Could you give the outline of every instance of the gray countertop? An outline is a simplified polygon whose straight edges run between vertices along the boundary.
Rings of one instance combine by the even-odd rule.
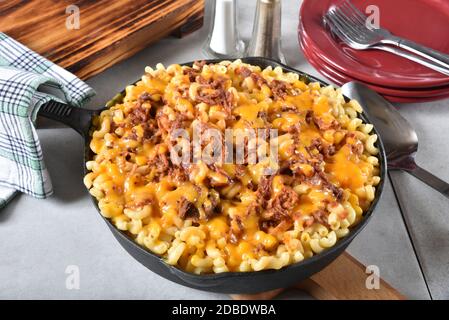
[[[38,129],[47,165],[52,178],[55,194],[49,199],[39,200],[23,195],[19,196],[0,213],[0,298],[99,299],[103,298],[116,299],[229,299],[227,295],[202,292],[177,285],[154,274],[134,260],[121,248],[93,207],[82,183],[82,140],[75,132],[67,128]],[[398,186],[394,192],[389,180],[379,205],[371,222],[349,247],[349,252],[366,265],[375,265],[379,267],[380,275],[406,296],[415,299],[449,299],[449,278],[446,273],[449,267],[449,237],[448,200],[416,179],[402,172],[393,172],[391,176]],[[201,46],[208,30],[203,29],[182,39],[167,38],[87,81],[99,93],[88,106],[93,107],[101,105],[127,84],[137,79],[142,73],[146,65],[155,65],[158,61],[168,65],[202,58]],[[449,99],[436,102],[398,105],[399,110],[416,128],[420,141],[420,148],[417,159],[420,164],[444,179],[449,180],[449,140],[445,135],[449,128]],[[322,78],[306,61],[299,49],[296,31],[301,0],[283,1],[283,49],[289,65]],[[254,3],[240,0],[240,33],[246,40],[250,37],[254,12]],[[68,289],[66,284],[74,267],[79,273],[79,289]],[[309,298],[306,294],[298,291],[290,291],[279,297],[285,299]],[[394,194],[406,200],[401,212]],[[408,230],[402,217],[406,217]]]

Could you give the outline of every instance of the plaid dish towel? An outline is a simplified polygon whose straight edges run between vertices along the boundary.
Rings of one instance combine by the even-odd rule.
[[[74,75],[51,62],[4,34],[0,32],[0,210],[20,191],[38,198],[45,198],[52,194],[52,184],[43,160],[42,151],[34,125],[38,110],[45,103],[51,100],[63,101],[71,105],[80,107],[90,99],[95,93],[90,87]]]

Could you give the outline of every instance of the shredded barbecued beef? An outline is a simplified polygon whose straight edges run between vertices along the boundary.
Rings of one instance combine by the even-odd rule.
[[[148,165],[156,168],[156,171],[158,175],[166,175],[169,171],[171,167],[171,164],[169,160],[169,157],[165,153],[163,154],[159,154],[153,158],[149,160]]]
[[[338,201],[341,201],[343,197],[343,189],[338,187],[331,183],[330,182],[327,186],[333,194]]]
[[[143,135],[143,139],[149,141],[154,144],[156,144],[160,142],[162,134],[158,127],[157,122],[153,119],[152,119],[147,122],[142,124],[144,132]]]
[[[187,120],[187,116],[183,114],[180,113],[176,114],[176,118],[175,119],[171,121],[161,108],[157,111],[156,117],[157,125],[159,129],[164,131],[169,134],[175,130],[178,129],[183,128],[186,120]]]
[[[277,221],[271,220],[261,220],[259,224],[260,229],[266,232],[271,229],[276,227],[279,223]]]
[[[349,144],[349,146],[353,154],[358,155],[362,155],[364,150],[364,146],[362,142],[357,140],[355,144]]]
[[[181,219],[191,219],[195,222],[199,222],[199,212],[195,205],[184,197],[182,197],[178,203],[178,214]]]
[[[300,142],[300,141],[301,123],[296,123],[287,128],[289,129],[286,131],[292,135],[292,138],[296,144]]]
[[[280,192],[272,199],[269,201],[267,209],[261,216],[266,220],[273,220],[279,222],[284,219],[289,219],[291,214],[292,214],[292,210],[298,202],[299,198],[297,194],[292,188],[288,187],[284,187],[284,189]]]
[[[313,110],[309,110],[306,112],[305,119],[306,123],[310,125],[312,122],[314,117],[314,113]]]
[[[235,105],[234,96],[231,92],[227,91],[225,93],[225,98],[223,102],[224,108],[225,108],[225,112],[229,115],[231,115],[233,106]]]
[[[130,140],[134,140],[134,141],[138,140],[138,138],[137,134],[134,129],[134,127],[131,131],[131,133],[126,137]]]
[[[259,74],[251,71],[251,70],[245,67],[241,67],[236,70],[236,74],[240,75],[245,78],[250,77],[259,88],[264,84],[269,86],[272,92],[274,97],[276,100],[283,99],[288,94],[287,91],[290,87],[288,83],[284,81],[278,80],[274,80],[268,83],[268,81]]]
[[[217,79],[207,79],[201,76],[197,76],[196,81],[201,84],[201,85],[198,91],[198,95],[196,96],[196,100],[211,105],[221,105],[224,109],[228,116],[232,116],[232,109],[235,104],[234,97],[232,93],[226,90],[226,83],[227,79],[222,77],[218,77]]]
[[[187,75],[189,79],[190,82],[194,82],[199,73],[198,72],[197,70],[190,68],[183,70],[184,75]]]
[[[343,194],[343,190],[332,183],[329,180],[325,172],[320,169],[319,167],[315,167],[315,174],[313,178],[311,179],[319,179],[321,185],[325,188],[332,192],[335,197],[338,201],[342,200]]]
[[[288,187],[284,187],[284,189],[280,192],[272,199],[268,203],[267,210],[261,213],[260,228],[267,232],[275,232],[287,228],[287,229],[291,226],[293,210],[299,199],[298,195],[296,193],[292,188]]]
[[[307,150],[312,150],[316,148],[324,157],[325,159],[330,157],[335,154],[336,150],[335,151],[335,146],[324,141],[323,142],[320,138],[316,138],[312,140],[311,145],[307,147]]]
[[[205,219],[209,219],[214,216],[217,212],[219,201],[219,197],[211,196],[209,193],[208,197],[209,203],[205,204],[203,204],[204,211],[206,215]]]
[[[234,166],[235,170],[235,174],[236,178],[241,178],[245,175],[246,171],[246,167],[245,166],[240,164],[237,164]]]
[[[198,75],[200,74],[203,67],[206,63],[207,62],[203,60],[201,61],[195,61],[192,68],[190,68],[190,67],[183,70],[183,74],[188,76],[190,81],[190,82],[194,82]]]
[[[272,183],[274,176],[263,176],[259,184],[257,191],[257,197],[260,204],[262,208],[266,208],[267,204],[271,197],[272,187]]]
[[[322,152],[326,159],[332,156],[336,153],[335,147],[334,145],[326,144],[323,148]]]
[[[340,125],[338,121],[336,120],[334,120],[328,123],[326,122],[322,119],[318,117],[314,116],[313,117],[313,121],[316,126],[322,131],[325,131],[331,129],[340,129]]]
[[[163,112],[162,108],[161,108],[157,111],[156,116],[156,118],[157,124],[159,128],[160,129],[166,132],[169,132],[170,128],[170,122],[167,115]]]
[[[257,189],[257,188],[256,184],[252,181],[250,181],[249,183],[248,181],[247,188],[252,191],[256,191]]]
[[[165,154],[159,154],[158,156],[157,167],[160,168],[160,171],[165,173],[166,172],[169,170],[170,166],[169,157],[168,159],[167,154],[163,153]]]
[[[232,244],[237,244],[238,242],[238,237],[232,232],[230,232],[229,239]]]
[[[279,167],[279,173],[283,175],[292,176],[293,174],[293,172],[290,166],[291,166],[292,162],[291,160],[281,160]]]
[[[177,114],[175,120],[170,122],[170,127],[169,132],[171,132],[174,130],[179,129],[184,127],[184,124],[187,119],[187,116],[183,114]]]
[[[305,157],[302,153],[295,153],[292,157],[290,161],[293,163],[291,164],[296,164],[294,163],[301,164],[308,163],[307,159]]]
[[[206,65],[206,61],[204,60],[200,60],[202,61],[195,61],[193,64],[194,67],[199,70],[203,70],[201,69],[205,66],[203,65]]]
[[[289,89],[289,86],[287,82],[278,80],[273,80],[269,85],[275,99],[276,100],[284,99],[287,95],[288,94],[287,90]]]
[[[225,177],[226,177],[227,181],[226,183],[218,183],[211,180],[210,183],[213,186],[221,186],[226,185],[233,182],[233,180],[223,168],[215,164],[209,164],[207,165],[209,169]]]
[[[257,115],[257,117],[265,121],[269,120],[268,119],[268,115],[267,112],[263,111],[259,111]]]
[[[243,224],[242,219],[239,215],[235,215],[231,217],[230,224],[230,239],[231,243],[237,243],[239,238],[241,237],[245,229]]]
[[[250,76],[252,73],[252,72],[249,68],[245,67],[240,67],[236,69],[236,74],[240,75],[245,78]]]
[[[148,92],[144,92],[139,96],[138,100],[141,104],[142,103],[146,102],[151,101],[151,96]]]
[[[116,132],[114,131],[118,128],[125,127],[125,123],[116,123],[116,122],[112,120],[111,123],[111,132]]]
[[[208,95],[204,96],[198,95],[196,98],[197,101],[205,103],[209,105],[214,105],[216,104],[214,98],[211,96],[206,96]]]
[[[149,120],[149,109],[144,108],[142,107],[140,102],[137,102],[135,107],[131,110],[130,115],[129,113],[130,122],[133,126],[146,122]]]
[[[283,233],[292,227],[293,223],[292,219],[285,219],[278,223],[277,225],[269,227],[265,231],[271,234],[279,234]]]
[[[258,87],[263,87],[261,86],[268,83],[266,79],[261,76],[260,74],[256,73],[251,73],[251,77],[254,82],[255,83],[256,83]]]
[[[313,221],[321,224],[325,226],[328,226],[327,215],[325,211],[323,210],[318,210],[312,213]]]
[[[281,110],[283,112],[296,112],[298,111],[297,107],[296,107],[293,105],[282,105]]]
[[[177,166],[175,167],[170,167],[168,171],[168,174],[174,181],[178,182],[182,182],[187,181],[189,180],[188,176],[183,168]]]
[[[323,156],[321,153],[317,154],[321,157],[316,157],[308,160],[300,153],[294,155],[294,159],[291,161],[294,163],[290,168],[295,176],[302,179],[302,181],[306,182],[314,186],[320,186],[327,189],[332,192],[337,200],[341,200],[343,196],[343,190],[332,183],[329,179],[327,175],[320,166],[320,162],[322,161]],[[301,171],[300,166],[294,164],[299,164],[301,163],[307,163],[312,165],[313,171],[311,174],[305,174]],[[327,147],[321,147],[321,152],[329,156],[336,152],[332,145]],[[310,150],[322,145],[319,139],[315,139],[312,143],[308,148]]]

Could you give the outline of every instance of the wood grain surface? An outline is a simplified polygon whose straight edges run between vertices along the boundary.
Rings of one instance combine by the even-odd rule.
[[[199,28],[202,24],[204,9],[204,0],[82,0],[78,1],[68,0],[33,0],[29,1],[9,0],[0,2],[0,30],[56,63],[74,73],[83,79],[87,79],[114,64],[127,58],[157,40],[171,34],[182,36]],[[80,28],[71,30],[66,27],[66,19],[70,18],[70,13],[66,14],[66,7],[74,4],[79,8]]]
[[[306,292],[316,299],[323,300],[402,300],[406,298],[385,281],[380,279],[379,288],[367,289],[366,282],[369,275],[365,272],[367,267],[345,252],[332,263],[320,272],[314,275],[309,279],[294,286],[296,288]],[[285,290],[283,288],[271,291],[253,295],[232,295],[232,298],[238,300],[245,300],[272,299]]]

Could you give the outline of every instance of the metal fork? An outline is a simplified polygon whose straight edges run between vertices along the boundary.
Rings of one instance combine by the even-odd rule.
[[[390,52],[418,63],[449,76],[449,56],[407,40],[394,36],[387,30],[381,28],[377,29],[371,29],[367,27],[366,22],[367,17],[362,13],[349,1],[345,0],[340,5],[331,7],[326,14],[324,18],[325,22],[330,28],[333,33],[351,47],[358,50],[373,49],[378,49]],[[394,45],[402,49],[408,50],[418,55],[389,46]]]

